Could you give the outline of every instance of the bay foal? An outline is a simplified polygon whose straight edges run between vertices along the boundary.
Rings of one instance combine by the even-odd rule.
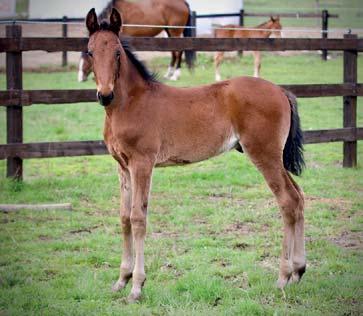
[[[281,37],[281,32],[282,26],[281,26],[279,17],[273,17],[271,16],[269,20],[251,29],[246,28],[245,30],[238,25],[232,25],[234,24],[225,25],[220,28],[215,29],[214,34],[214,38],[268,38],[273,34],[278,37]],[[224,52],[217,52],[214,57],[215,73],[215,81],[221,81],[220,66],[224,58]],[[260,77],[261,61],[261,51],[253,51],[254,61],[254,77]]]
[[[116,291],[125,287],[131,277],[133,286],[128,300],[133,301],[140,299],[142,287],[146,278],[144,267],[144,242],[146,231],[146,219],[152,171],[155,166],[181,165],[203,160],[235,148],[246,153],[261,172],[277,200],[283,217],[284,229],[278,286],[282,288],[290,281],[299,281],[305,269],[303,194],[288,172],[299,174],[303,166],[302,145],[302,135],[294,96],[271,83],[261,79],[241,77],[215,84],[192,88],[175,88],[158,82],[117,36],[122,23],[119,13],[114,8],[110,17],[110,24],[103,22],[99,26],[94,8],[87,15],[86,23],[89,31],[88,54],[92,60],[99,102],[105,109],[104,139],[110,153],[118,163],[121,183],[121,204],[120,213],[123,236],[123,248],[119,279],[112,288]]]

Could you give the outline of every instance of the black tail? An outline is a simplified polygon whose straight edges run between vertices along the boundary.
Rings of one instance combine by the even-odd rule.
[[[300,125],[300,119],[298,113],[297,105],[297,101],[295,95],[290,92],[285,90],[285,93],[289,101],[291,109],[291,122],[289,134],[283,152],[283,161],[285,169],[286,169],[295,175],[300,175],[305,166],[303,154],[303,134]]]
[[[191,13],[189,4],[185,1],[186,4],[188,8],[189,13],[188,14],[188,18],[186,26],[187,26],[183,31],[183,36],[186,37],[191,37],[193,36],[192,29],[188,27],[192,26],[191,25]],[[185,53],[185,60],[189,69],[192,69],[194,66],[194,59],[195,53],[194,51],[186,50]]]

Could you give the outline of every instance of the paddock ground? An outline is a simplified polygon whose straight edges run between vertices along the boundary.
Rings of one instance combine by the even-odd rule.
[[[297,180],[306,193],[306,242],[308,265],[307,272],[300,284],[288,287],[284,294],[275,287],[282,234],[280,214],[261,176],[245,156],[232,152],[204,162],[184,167],[173,167],[154,170],[146,244],[146,262],[147,280],[142,302],[133,306],[125,303],[130,287],[120,293],[110,293],[111,284],[117,279],[120,256],[120,229],[118,215],[119,188],[115,162],[108,156],[25,160],[25,178],[23,184],[5,180],[5,161],[0,161],[0,203],[72,203],[74,211],[25,211],[13,214],[0,214],[0,315],[284,315],[359,315],[363,313],[362,276],[363,220],[363,143],[358,142],[359,163],[357,169],[342,169],[342,143],[307,145],[305,151],[307,169]],[[38,141],[93,140],[102,138],[103,109],[95,103],[68,105],[35,105],[24,109],[24,138],[25,142]],[[281,56],[263,53],[262,77],[280,84],[297,83],[334,83],[342,81],[342,55],[337,55],[325,63],[315,54]],[[323,98],[299,99],[299,108],[304,130],[342,127],[342,98]],[[94,88],[94,81],[78,84],[75,71],[43,72],[24,73],[24,89],[57,89]],[[213,82],[212,57],[201,53],[194,73],[183,72],[181,81],[173,84],[183,86]],[[241,58],[231,57],[222,66],[223,78],[242,74],[252,75],[252,58],[248,56]],[[147,62],[152,69],[161,73],[166,69],[168,58],[159,57]],[[0,142],[5,143],[5,110],[0,108]],[[358,126],[363,126],[362,98],[358,98]],[[5,89],[5,75],[0,73],[0,88]],[[358,80],[362,80],[363,68],[359,67]]]

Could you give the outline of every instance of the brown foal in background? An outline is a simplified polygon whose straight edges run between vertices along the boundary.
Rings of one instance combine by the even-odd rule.
[[[104,139],[110,153],[119,164],[121,199],[120,213],[123,236],[123,247],[119,278],[113,287],[114,292],[123,288],[132,277],[132,287],[129,301],[140,300],[142,287],[146,278],[144,267],[144,244],[148,203],[153,168],[159,166],[180,165],[204,160],[235,148],[246,153],[261,172],[277,200],[284,221],[284,232],[278,284],[281,289],[290,281],[298,281],[305,271],[304,226],[304,200],[303,193],[288,172],[300,174],[303,166],[302,145],[302,135],[294,96],[281,88],[265,80],[248,77],[241,77],[215,84],[192,88],[176,88],[158,82],[154,77],[119,38],[118,33],[122,24],[121,17],[117,10],[113,9],[110,19],[110,25],[106,22],[98,23],[94,8],[87,15],[86,23],[89,31],[88,54],[91,58],[97,87],[97,94],[100,104],[104,106],[105,112]]]
[[[268,38],[273,34],[278,37],[281,37],[281,32],[282,26],[281,26],[279,17],[271,17],[269,20],[257,26],[252,30],[246,29],[247,30],[241,29],[241,26],[232,24],[223,26],[214,30],[214,38]],[[214,57],[215,71],[215,81],[221,81],[220,66],[223,60],[224,56],[224,52],[217,52]],[[254,59],[254,77],[260,77],[261,60],[261,53],[258,51],[253,51]]]

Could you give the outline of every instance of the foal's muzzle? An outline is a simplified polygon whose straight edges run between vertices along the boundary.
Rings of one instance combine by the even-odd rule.
[[[97,92],[97,97],[101,105],[106,106],[108,106],[112,101],[114,97],[114,93],[112,91],[111,93],[107,95],[103,95],[99,92]]]

